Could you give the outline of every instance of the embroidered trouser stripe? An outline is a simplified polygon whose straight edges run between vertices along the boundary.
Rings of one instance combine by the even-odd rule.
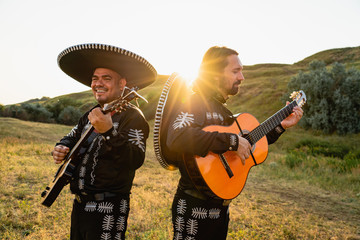
[[[106,199],[103,201],[90,201],[79,203],[75,200],[71,217],[71,239],[76,240],[105,240],[112,239],[121,240],[125,239],[125,234],[127,227],[127,221],[129,213],[129,199],[115,197]]]
[[[198,240],[202,239],[213,240],[225,240],[227,235],[229,218],[228,206],[224,206],[212,203],[199,199],[193,197],[186,194],[179,190],[175,195],[172,207],[172,218],[174,237],[173,235],[173,240],[187,239]]]

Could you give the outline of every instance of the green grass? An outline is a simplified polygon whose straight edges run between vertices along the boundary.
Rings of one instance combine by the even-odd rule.
[[[228,239],[346,239],[352,237],[356,239],[360,237],[360,192],[359,187],[360,171],[359,166],[351,167],[351,171],[337,172],[332,164],[340,161],[341,157],[327,156],[329,146],[343,146],[347,149],[355,148],[360,138],[360,134],[346,137],[320,135],[315,132],[308,132],[296,127],[288,131],[272,146],[267,160],[259,166],[251,169],[245,188],[239,196],[232,201],[230,209],[231,218],[229,229]],[[72,128],[60,125],[27,122],[8,118],[0,118],[0,239],[69,239],[70,215],[73,198],[66,186],[51,208],[42,207],[40,194],[51,180],[58,167],[53,163],[50,153],[55,143]],[[170,209],[173,196],[175,192],[179,175],[178,171],[169,171],[162,168],[155,158],[151,136],[149,138],[145,164],[137,171],[131,197],[131,207],[127,239],[144,239],[163,240],[172,238],[171,213]],[[287,158],[300,159],[300,163],[293,166],[287,162]],[[316,154],[310,148],[317,149]]]

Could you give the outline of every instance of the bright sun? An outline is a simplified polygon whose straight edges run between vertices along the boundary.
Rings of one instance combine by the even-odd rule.
[[[179,74],[187,83],[187,85],[191,86],[194,80],[197,78],[198,74],[197,70],[190,69],[187,71],[183,71],[179,72]]]

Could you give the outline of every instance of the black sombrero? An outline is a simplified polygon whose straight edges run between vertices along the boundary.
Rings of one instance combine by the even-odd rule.
[[[154,123],[154,129],[153,131],[154,135],[153,139],[155,155],[158,161],[162,167],[168,170],[175,170],[178,168],[178,164],[176,161],[176,153],[172,151],[168,148],[166,144],[167,140],[167,130],[170,126],[170,119],[173,114],[177,111],[179,106],[189,97],[191,92],[184,79],[178,73],[172,73],[164,85],[163,89],[160,96],[156,110],[155,118]]]
[[[66,49],[60,53],[57,59],[59,67],[68,75],[78,81],[88,86],[91,86],[91,79],[93,72],[96,68],[108,68],[120,74],[121,76],[126,78],[128,87],[137,87],[140,89],[149,85],[155,81],[157,73],[154,67],[146,60],[142,57],[134,53],[124,49],[113,46],[103,44],[91,43],[89,44],[82,44],[73,46]]]

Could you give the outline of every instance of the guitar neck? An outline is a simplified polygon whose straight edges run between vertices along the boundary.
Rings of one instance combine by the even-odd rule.
[[[247,135],[245,137],[252,145],[256,143],[258,141],[277,126],[287,117],[292,113],[294,107],[297,106],[297,102],[293,101],[288,105],[283,108],[270,117],[257,127],[254,129]]]
[[[91,124],[88,129],[82,134],[79,140],[72,149],[69,153],[66,158],[66,161],[70,159],[78,152],[80,148],[79,148],[88,138],[91,134],[93,132],[94,128]]]

